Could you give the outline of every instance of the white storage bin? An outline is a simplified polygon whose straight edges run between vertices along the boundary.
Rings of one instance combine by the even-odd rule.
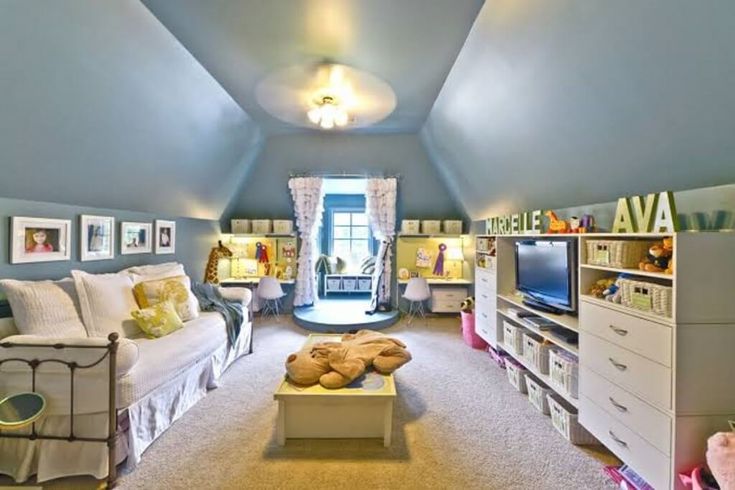
[[[293,231],[293,220],[273,220],[273,233],[280,234],[291,234]]]
[[[268,234],[272,232],[272,224],[271,220],[267,219],[260,219],[251,221],[252,229],[252,234]]]
[[[514,386],[520,393],[526,394],[527,392],[526,380],[525,376],[528,371],[524,368],[518,364],[508,359],[505,364],[506,368],[506,373],[510,384]]]
[[[610,267],[625,268],[637,268],[640,261],[645,257],[648,250],[653,243],[649,241],[616,239],[608,240],[595,240],[591,239],[586,242],[587,264]]]
[[[545,415],[549,415],[550,411],[547,396],[548,394],[553,393],[551,389],[531,375],[526,373],[526,385],[528,393],[529,402],[538,410]]]
[[[542,374],[549,374],[549,355],[550,345],[544,343],[544,339],[538,335],[530,332],[524,332],[522,336],[522,348],[523,352],[522,357],[527,361]]]
[[[447,234],[453,234],[458,235],[462,233],[462,220],[443,220],[443,232]]]
[[[231,232],[234,234],[247,234],[251,232],[251,221],[248,219],[231,219]]]
[[[621,305],[632,308],[670,318],[672,315],[672,305],[673,287],[646,281],[621,278],[617,280],[621,294]]]
[[[578,416],[575,409],[562,400],[549,393],[547,397],[550,413],[552,420],[552,424],[557,431],[574,445],[595,445],[599,443],[578,421]]]
[[[369,278],[362,278],[358,279],[358,289],[361,291],[369,291],[371,290],[372,280]]]
[[[357,279],[355,278],[343,278],[342,283],[343,290],[348,291],[352,291],[356,290],[357,284]]]
[[[422,234],[439,234],[441,231],[441,222],[438,220],[422,220],[421,223],[421,230]]]
[[[401,220],[401,232],[405,234],[420,234],[420,220]]]
[[[342,282],[340,278],[328,278],[327,281],[327,289],[331,291],[337,291],[341,290],[341,282]]]
[[[551,349],[549,355],[549,370],[550,384],[556,389],[565,393],[574,398],[578,398],[578,359],[567,352]]]
[[[522,355],[523,351],[523,328],[515,325],[504,319],[503,326],[503,345],[511,354]]]

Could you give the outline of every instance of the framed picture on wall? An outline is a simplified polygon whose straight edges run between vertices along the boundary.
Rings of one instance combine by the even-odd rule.
[[[152,223],[130,222],[121,222],[121,242],[120,247],[121,255],[151,253],[152,249]]]
[[[175,254],[176,230],[176,221],[156,220],[155,223],[155,254]]]
[[[71,245],[71,230],[72,224],[71,220],[22,217],[11,217],[11,263],[15,264],[57,261],[70,261]]]
[[[80,220],[80,261],[108,260],[114,258],[115,232],[115,219],[111,217],[87,215],[81,215]]]

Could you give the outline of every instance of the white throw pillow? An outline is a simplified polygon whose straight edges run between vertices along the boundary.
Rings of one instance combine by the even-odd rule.
[[[59,281],[29,281],[5,280],[0,281],[0,286],[6,295],[12,310],[16,327],[20,334],[48,337],[87,337],[87,332],[84,327],[79,312],[78,299],[73,281],[69,278]]]
[[[133,293],[133,283],[129,275],[116,273],[112,274],[90,274],[82,271],[74,270],[72,273],[78,294],[82,319],[90,337],[106,337],[111,333],[116,332],[122,337],[130,338],[141,335],[141,331],[130,313],[138,309]]]
[[[166,277],[170,275],[185,275],[183,265],[176,262],[167,262],[167,263],[148,265],[130,267],[122,270],[121,273],[125,273],[133,275],[144,276],[161,276]]]

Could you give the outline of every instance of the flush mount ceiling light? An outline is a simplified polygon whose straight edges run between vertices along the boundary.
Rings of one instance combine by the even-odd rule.
[[[394,92],[387,83],[369,73],[345,65],[321,63],[317,64],[293,66],[273,73],[260,82],[256,89],[256,97],[262,108],[275,117],[292,125],[326,130],[347,129],[370,126],[384,119],[396,108],[396,98]]]

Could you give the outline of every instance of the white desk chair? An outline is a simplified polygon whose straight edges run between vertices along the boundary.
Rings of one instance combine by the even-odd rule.
[[[269,276],[260,278],[257,290],[257,296],[263,300],[263,306],[261,311],[261,315],[264,319],[269,314],[277,319],[279,318],[280,299],[285,295],[280,283],[276,278]]]
[[[422,318],[425,318],[424,302],[431,298],[431,292],[427,280],[421,277],[418,277],[410,279],[403,294],[404,299],[410,302],[408,314],[408,324],[410,324],[416,315],[420,314]]]

